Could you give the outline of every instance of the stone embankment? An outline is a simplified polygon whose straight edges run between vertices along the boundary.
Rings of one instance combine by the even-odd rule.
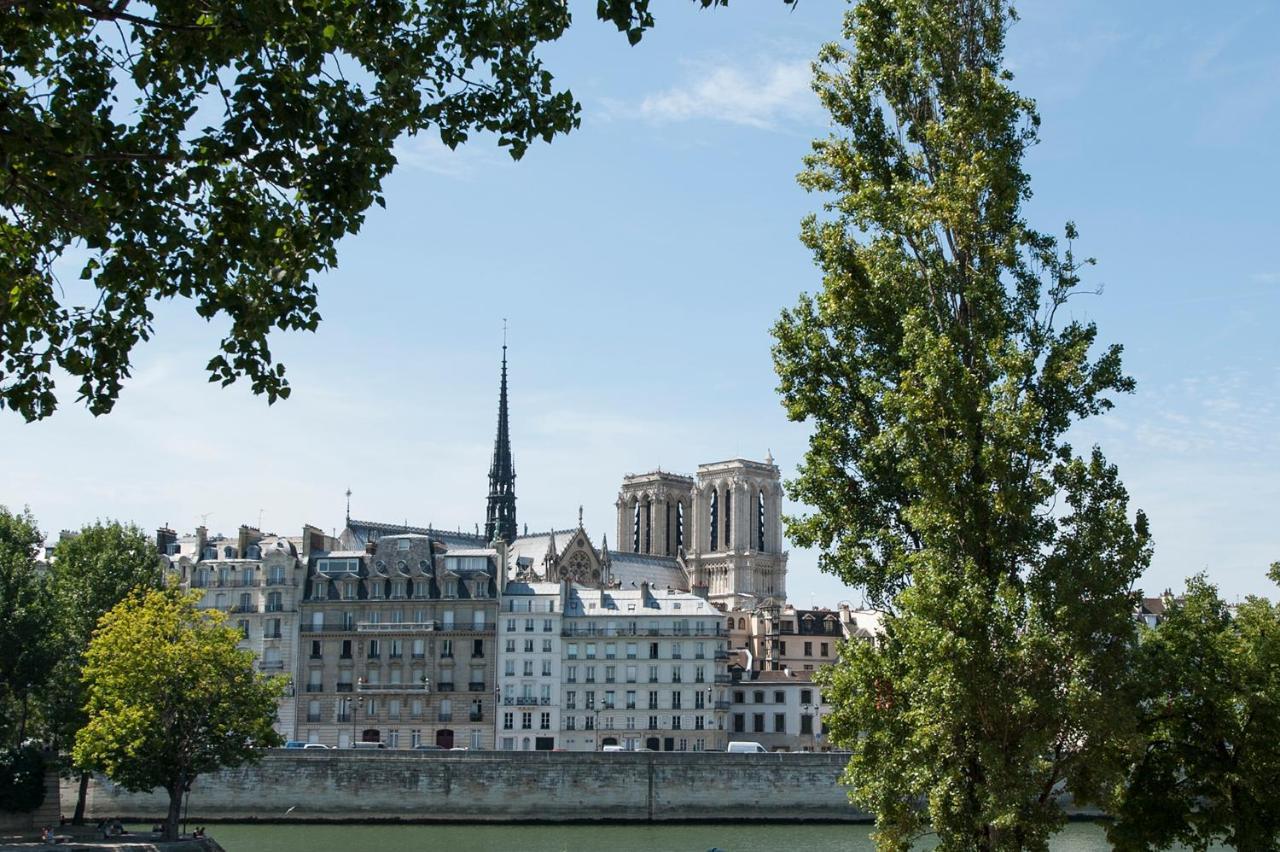
[[[778,821],[867,821],[867,816],[853,808],[837,781],[848,755],[812,753],[746,754],[708,753],[645,753],[336,751],[271,751],[260,764],[201,777],[192,788],[188,807],[190,822],[229,820],[298,821],[527,822],[741,820]],[[88,813],[92,819],[116,816],[152,820],[166,812],[164,793],[132,794],[97,777],[89,788]],[[75,787],[63,786],[63,812],[74,808]]]

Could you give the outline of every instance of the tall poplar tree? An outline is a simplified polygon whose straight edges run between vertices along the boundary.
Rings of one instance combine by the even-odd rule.
[[[831,739],[854,752],[844,777],[854,801],[875,815],[880,848],[905,850],[915,836],[934,832],[943,850],[1043,849],[1064,818],[1062,795],[1095,800],[1118,775],[1122,741],[1133,729],[1133,701],[1124,687],[1135,640],[1132,585],[1150,559],[1146,519],[1130,520],[1126,491],[1099,449],[1079,454],[1066,439],[1072,423],[1110,409],[1112,396],[1135,386],[1121,370],[1120,346],[1100,347],[1094,325],[1062,317],[1087,265],[1071,251],[1076,229],[1068,223],[1064,243],[1029,226],[1022,213],[1031,188],[1021,162],[1040,125],[1033,101],[1015,92],[1001,58],[1013,10],[1001,0],[863,0],[845,15],[844,44],[826,45],[815,65],[815,88],[836,130],[815,143],[799,182],[826,197],[825,216],[807,218],[801,233],[823,275],[822,289],[783,314],[774,331],[780,389],[789,417],[812,427],[810,446],[789,493],[814,510],[787,525],[796,544],[821,548],[820,566],[864,591],[868,603],[886,612],[884,637],[877,644],[852,643],[821,681],[832,702]]]

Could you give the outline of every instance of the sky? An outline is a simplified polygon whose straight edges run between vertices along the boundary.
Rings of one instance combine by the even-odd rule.
[[[787,477],[804,455],[808,429],[786,419],[776,393],[768,333],[781,310],[820,286],[820,275],[797,238],[801,218],[821,206],[793,180],[813,139],[832,131],[809,86],[809,63],[822,43],[839,39],[843,2],[743,0],[710,12],[682,0],[654,3],[657,26],[634,48],[580,0],[569,35],[543,52],[549,67],[583,104],[582,128],[513,162],[486,137],[453,152],[426,135],[398,142],[400,165],[360,234],[341,243],[338,268],[319,279],[322,323],[317,332],[275,336],[272,347],[288,368],[293,396],[271,407],[241,383],[226,389],[207,383],[204,369],[223,331],[180,302],[158,304],[156,338],[136,349],[133,372],[113,413],[94,419],[66,393],[55,417],[33,425],[0,411],[0,504],[29,507],[49,534],[104,518],[233,534],[241,523],[296,535],[304,522],[341,530],[348,487],[354,518],[468,529],[482,522],[495,425],[503,320],[507,320],[519,522],[534,530],[574,525],[580,504],[594,540],[616,529],[613,502],[623,475],[655,468],[691,474],[699,463],[772,454]],[[1042,142],[1026,158],[1034,192],[1026,216],[1042,231],[1077,223],[1079,252],[1098,259],[1087,280],[1103,292],[1073,300],[1070,314],[1099,324],[1100,341],[1121,343],[1138,391],[1073,433],[1078,447],[1099,443],[1152,523],[1156,553],[1142,586],[1154,594],[1204,570],[1228,597],[1274,593],[1264,572],[1280,555],[1280,337],[1273,328],[1280,309],[1280,173],[1274,140],[1280,137],[1280,6],[1259,2],[1132,4],[1064,0],[1023,4],[1006,48],[1016,87],[1039,103]],[[861,595],[816,569],[817,554],[792,547],[789,562],[789,596],[797,605],[860,603]]]

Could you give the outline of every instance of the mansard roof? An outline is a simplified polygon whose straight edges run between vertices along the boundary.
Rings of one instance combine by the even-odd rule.
[[[610,551],[610,575],[621,589],[637,588],[641,582],[647,582],[655,588],[672,588],[687,592],[690,588],[690,583],[683,568],[676,557]]]

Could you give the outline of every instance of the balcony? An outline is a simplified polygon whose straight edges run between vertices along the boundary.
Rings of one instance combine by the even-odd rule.
[[[386,692],[409,691],[426,691],[429,685],[422,683],[373,683],[361,682],[358,687],[360,692]]]
[[[486,686],[484,682],[469,682],[469,691],[474,692],[482,692],[486,691]]]
[[[469,715],[469,721],[474,722],[479,722],[483,721],[483,713],[471,712]]]
[[[313,723],[320,722],[321,718],[320,714],[312,714],[308,713],[306,717],[306,721]]]
[[[729,659],[730,655],[729,651],[722,649],[717,649],[714,654],[714,659],[717,661],[726,661]]]
[[[231,605],[226,608],[226,611],[233,614],[248,613],[254,613],[258,612],[258,606],[255,604],[238,604],[234,605]]]
[[[731,707],[731,702],[722,700],[718,700],[714,702],[714,709],[718,711],[728,711]]]
[[[352,716],[350,712],[339,712],[336,717],[336,721],[339,723],[348,723],[352,721]]]
[[[284,612],[285,608],[282,603],[268,603],[265,608],[265,612],[272,613]]]
[[[299,582],[295,579],[289,578],[275,578],[269,577],[264,581],[264,585],[268,587],[297,586]]]
[[[515,698],[514,703],[518,706],[536,706],[539,702],[538,698],[531,696],[521,696]]]
[[[721,684],[727,684],[732,682],[732,676],[726,673],[724,674],[716,673],[713,678],[714,683]]]
[[[309,693],[315,693],[324,692],[322,683],[307,683],[305,686],[305,691]]]
[[[437,691],[442,692],[450,692],[454,691],[454,683],[451,681],[443,681],[437,684]]]
[[[442,712],[437,715],[437,722],[452,722],[452,713],[450,712],[446,713]]]
[[[359,632],[381,633],[400,632],[408,633],[423,632],[431,632],[441,629],[438,622],[433,620],[414,622],[358,622],[355,629]]]
[[[259,670],[283,670],[284,666],[283,660],[261,660],[258,664]]]
[[[348,632],[355,629],[353,625],[343,624],[326,624],[304,623],[300,625],[300,633]]]
[[[263,639],[283,639],[283,634],[278,631],[276,632],[268,633],[264,633]]]
[[[340,682],[336,684],[336,692],[353,692],[353,684],[349,682]]]

